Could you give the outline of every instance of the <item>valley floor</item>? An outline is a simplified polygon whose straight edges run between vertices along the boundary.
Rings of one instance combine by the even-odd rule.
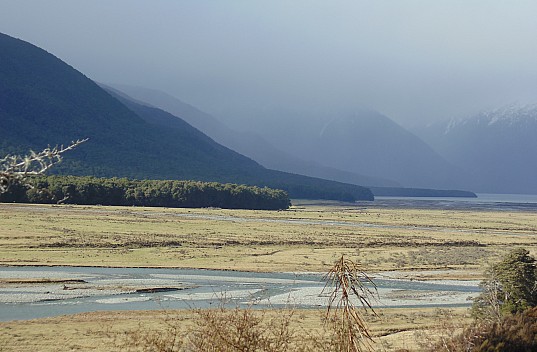
[[[295,201],[293,207],[286,211],[256,211],[213,209],[188,209],[0,204],[0,266],[59,266],[149,267],[199,268],[267,272],[326,272],[337,258],[344,255],[360,263],[366,272],[396,272],[405,278],[425,280],[437,279],[466,280],[480,279],[487,266],[513,247],[525,247],[533,255],[537,254],[537,217],[535,211],[468,209],[433,209],[377,206],[375,202],[356,204],[326,202],[317,204]],[[69,350],[91,350],[98,344],[103,351],[112,350],[109,343],[118,344],[118,332],[138,329],[138,323],[161,324],[168,312],[99,312],[28,321],[0,322],[0,350],[58,350],[59,346]],[[458,308],[451,312],[428,309],[382,309],[380,318],[370,319],[373,332],[379,339],[378,350],[392,350],[397,347],[416,348],[418,344],[416,336],[433,327],[441,325],[444,332],[454,319],[468,320],[466,309]],[[298,311],[307,323],[318,312],[314,310]],[[187,310],[172,313],[189,321],[194,313]]]

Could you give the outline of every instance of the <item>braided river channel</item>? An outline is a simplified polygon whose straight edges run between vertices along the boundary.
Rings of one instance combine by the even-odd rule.
[[[322,275],[315,273],[264,273],[187,269],[64,267],[1,267],[0,280],[5,283],[0,286],[0,321],[29,319],[103,310],[147,310],[215,307],[224,304],[230,306],[250,306],[262,308],[289,306],[297,308],[313,308],[326,306],[329,294],[326,290]],[[398,273],[385,273],[372,276],[376,287],[368,286],[373,296],[372,303],[373,307],[441,307],[464,306],[471,304],[468,299],[479,294],[478,281],[419,281],[394,278]]]

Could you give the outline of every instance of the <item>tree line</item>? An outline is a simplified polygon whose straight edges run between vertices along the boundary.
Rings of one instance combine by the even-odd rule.
[[[159,180],[135,180],[124,178],[100,178],[88,176],[40,176],[33,178],[30,186],[20,183],[12,185],[6,192],[0,194],[0,202],[14,202],[25,203],[103,205],[130,206],[174,207],[213,207],[233,209],[277,210],[286,209],[290,206],[290,200],[288,195],[285,191],[263,187],[195,181]]]

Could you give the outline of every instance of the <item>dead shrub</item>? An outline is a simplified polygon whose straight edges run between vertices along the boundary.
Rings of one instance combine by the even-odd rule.
[[[338,351],[353,352],[367,350],[373,350],[372,345],[373,340],[360,309],[370,310],[376,315],[371,305],[370,301],[376,294],[376,286],[368,275],[362,271],[359,265],[351,260],[341,256],[325,277],[327,282],[324,291],[329,290],[330,294],[326,315],[326,324],[328,324],[331,340],[327,350],[334,351]],[[365,284],[370,284],[372,288],[368,288]]]
[[[517,352],[528,352],[537,351],[537,308],[531,308],[522,312],[511,315],[505,315],[499,321],[485,320],[478,320],[467,326],[458,334],[453,334],[441,336],[438,342],[426,346],[425,351],[468,352],[498,352],[502,351]]]
[[[194,328],[187,337],[187,351],[212,351],[216,352],[249,351],[283,352],[289,351],[294,332],[290,328],[290,323],[294,313],[292,310],[279,310],[277,314],[269,318],[264,310],[254,311],[251,307],[244,309],[239,308],[231,309],[222,307],[215,309],[197,309],[197,317]]]
[[[115,337],[114,345],[122,350],[129,351],[154,352],[174,352],[183,351],[185,338],[187,333],[183,327],[184,321],[176,317],[166,314],[166,318],[161,323],[162,325],[157,328],[152,328],[140,323],[137,329],[127,332]]]
[[[481,352],[510,351],[513,352],[526,352],[537,351],[537,308],[531,308],[519,313],[512,315],[505,316],[500,322],[489,325],[475,337],[475,348],[470,351]]]
[[[201,352],[291,352],[321,351],[348,352],[371,351],[373,340],[361,311],[363,309],[376,315],[370,303],[371,298],[376,294],[376,287],[371,278],[364,273],[356,263],[342,256],[324,277],[327,281],[322,293],[328,294],[328,308],[322,318],[324,322],[324,331],[320,332],[293,329],[293,320],[295,311],[290,309],[256,310],[250,306],[245,308],[226,308],[224,299],[218,308],[208,309],[196,309],[193,324],[185,329],[184,320],[168,317],[164,323],[164,328],[150,329],[141,325],[137,330],[125,334],[121,347],[126,350],[149,352],[173,352],[178,351]]]

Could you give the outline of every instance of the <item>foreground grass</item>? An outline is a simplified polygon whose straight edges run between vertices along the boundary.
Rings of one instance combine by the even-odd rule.
[[[296,206],[287,211],[259,211],[208,209],[186,209],[0,204],[0,265],[58,265],[136,267],[183,267],[259,271],[323,271],[342,254],[350,255],[358,260],[366,271],[433,269],[458,269],[467,272],[461,276],[473,276],[513,246],[523,246],[533,253],[537,253],[537,217],[532,212],[464,211],[378,208],[373,204],[360,207],[338,204],[315,206]]]
[[[132,340],[143,334],[154,332],[161,334],[172,324],[177,327],[180,335],[187,332],[193,325],[198,316],[193,310],[180,310],[176,311],[138,311],[85,313],[75,315],[26,321],[0,323],[0,345],[7,351],[40,351],[49,352],[62,350],[81,351],[109,351],[142,350],[133,345]],[[418,310],[412,309],[381,309],[377,311],[378,317],[372,315],[367,317],[375,342],[374,346],[377,351],[388,351],[405,348],[410,349],[433,340],[436,335],[452,333],[451,325],[469,321],[466,310],[461,308],[448,311],[427,308]],[[308,334],[321,334],[323,330],[320,317],[325,313],[317,310],[296,310],[293,315],[290,328],[297,332],[293,343],[300,343],[300,339],[308,338]],[[273,311],[257,311],[256,314],[278,314]],[[424,326],[428,327],[427,331],[422,330]]]

